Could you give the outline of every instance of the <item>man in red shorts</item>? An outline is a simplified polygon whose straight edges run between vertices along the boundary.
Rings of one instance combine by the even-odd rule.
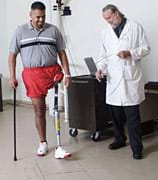
[[[71,80],[70,72],[67,57],[65,51],[65,44],[62,36],[60,32],[57,27],[51,24],[45,23],[45,6],[42,2],[38,1],[32,3],[31,7],[30,16],[30,22],[17,27],[10,44],[9,65],[10,74],[9,85],[10,87],[15,88],[18,86],[18,82],[16,78],[16,62],[17,56],[20,52],[22,62],[24,67],[22,74],[22,76],[26,89],[27,96],[30,97],[34,108],[35,116],[35,121],[40,140],[40,144],[36,154],[43,157],[48,151],[48,147],[46,135],[46,107],[45,98],[49,89],[53,87],[57,75],[62,77],[63,75],[61,66],[57,62],[57,57],[58,55],[60,60],[64,71],[65,77],[65,86],[69,87]],[[70,154],[60,147],[59,150],[57,147],[55,153],[56,153],[55,157],[60,158],[64,158],[70,155]]]

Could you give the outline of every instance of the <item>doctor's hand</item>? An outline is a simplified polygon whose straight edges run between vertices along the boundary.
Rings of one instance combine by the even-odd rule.
[[[129,58],[130,57],[131,57],[130,51],[126,50],[125,50],[118,52],[117,56],[120,58],[125,59]]]
[[[96,79],[100,82],[101,82],[101,80],[104,76],[103,72],[101,71],[103,70],[97,70],[96,74],[95,72]]]

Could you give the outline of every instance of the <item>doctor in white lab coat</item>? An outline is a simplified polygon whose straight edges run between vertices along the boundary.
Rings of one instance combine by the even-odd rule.
[[[144,83],[143,81],[141,64],[142,62],[141,58],[149,54],[150,48],[145,34],[143,29],[141,25],[135,22],[129,20],[120,12],[116,6],[110,4],[103,8],[103,17],[108,23],[102,34],[101,41],[101,48],[99,57],[97,63],[98,70],[96,73],[96,79],[101,80],[105,72],[107,76],[106,103],[110,105],[110,108],[112,116],[113,124],[115,132],[115,139],[113,143],[109,145],[109,149],[117,149],[122,147],[126,145],[126,137],[124,133],[124,125],[126,121],[127,123],[130,143],[133,154],[133,159],[142,159],[142,153],[143,147],[142,143],[140,125],[139,104],[145,99],[144,90]]]

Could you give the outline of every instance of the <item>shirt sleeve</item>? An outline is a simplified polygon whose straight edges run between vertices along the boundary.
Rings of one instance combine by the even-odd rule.
[[[17,55],[20,51],[20,30],[21,29],[17,28],[14,33],[11,40],[10,45],[10,49],[9,47],[10,51],[11,52]]]
[[[100,50],[98,57],[98,59],[96,61],[97,68],[99,71],[99,69],[105,72],[106,72],[107,62],[107,57],[106,59],[107,53],[106,48],[104,44],[104,32],[103,32],[101,37]]]
[[[65,49],[66,47],[63,37],[61,33],[57,27],[56,30],[56,44],[57,52],[59,52]]]
[[[136,34],[137,32],[137,37],[138,47],[135,48],[130,50],[131,56],[133,60],[138,60],[142,58],[150,53],[150,46],[148,42],[147,38],[142,26],[139,23],[138,25],[137,30]]]

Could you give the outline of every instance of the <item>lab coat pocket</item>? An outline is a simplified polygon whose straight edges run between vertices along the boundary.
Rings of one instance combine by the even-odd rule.
[[[137,66],[135,65],[125,65],[124,68],[124,77],[126,80],[130,80],[137,79],[138,78],[138,74],[139,74],[137,70]]]

